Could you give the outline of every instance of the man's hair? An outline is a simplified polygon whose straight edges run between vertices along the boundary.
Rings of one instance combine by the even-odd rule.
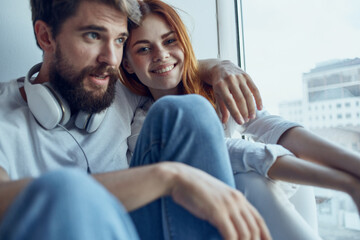
[[[55,38],[59,32],[63,23],[70,17],[75,15],[81,2],[85,1],[102,3],[113,7],[121,12],[128,17],[129,22],[133,24],[138,24],[141,14],[139,10],[139,6],[137,0],[30,0],[32,15],[33,26],[35,26],[35,22],[38,20],[42,20],[50,27],[52,32],[52,36]]]

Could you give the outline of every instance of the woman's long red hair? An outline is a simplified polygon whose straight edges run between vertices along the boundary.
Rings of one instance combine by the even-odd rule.
[[[144,0],[139,2],[140,8],[142,15],[142,19],[150,14],[156,14],[163,18],[175,32],[177,35],[178,40],[184,52],[184,64],[182,80],[180,84],[181,90],[184,94],[198,94],[203,96],[210,101],[210,102],[215,108],[215,100],[212,88],[199,79],[198,63],[193,50],[189,36],[188,36],[186,28],[180,17],[172,7],[160,0]],[[121,65],[120,69],[121,75],[120,79],[126,87],[136,94],[151,97],[151,93],[146,86],[142,84],[135,74],[128,74]],[[131,31],[139,26],[131,23],[127,26],[131,36]],[[124,48],[124,58],[126,53]]]

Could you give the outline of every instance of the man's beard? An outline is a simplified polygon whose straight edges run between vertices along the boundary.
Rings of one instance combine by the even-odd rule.
[[[79,73],[77,73],[62,55],[60,48],[57,48],[55,59],[52,64],[49,75],[51,85],[68,103],[72,112],[83,111],[89,113],[98,113],[107,108],[111,105],[115,97],[116,83],[118,76],[118,71],[104,63],[94,67],[86,67]],[[98,91],[88,91],[84,89],[84,80],[86,76],[90,76],[90,74],[101,75],[106,72],[110,78],[105,93],[100,86]]]

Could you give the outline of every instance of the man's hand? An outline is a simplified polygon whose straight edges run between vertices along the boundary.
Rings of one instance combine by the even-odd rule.
[[[200,60],[199,62],[201,79],[212,86],[215,94],[216,100],[222,115],[222,122],[226,123],[229,117],[229,110],[230,113],[238,124],[242,124],[255,117],[256,113],[256,108],[261,111],[262,107],[262,100],[258,89],[249,75],[236,65],[229,61],[225,60],[221,61],[216,59]]]
[[[176,166],[177,174],[172,182],[172,186],[169,190],[169,193],[175,201],[196,216],[209,222],[216,227],[224,239],[240,239],[244,240],[251,239],[271,240],[270,234],[263,219],[256,210],[245,198],[240,192],[232,188],[202,171],[182,164]]]

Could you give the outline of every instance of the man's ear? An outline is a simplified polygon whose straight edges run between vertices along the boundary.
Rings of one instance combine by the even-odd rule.
[[[36,36],[37,41],[41,48],[44,52],[54,51],[55,49],[55,41],[54,41],[52,36],[51,29],[44,21],[38,20],[35,24],[34,29]]]
[[[129,60],[125,57],[124,56],[122,64],[124,69],[130,74],[133,74],[134,72],[134,71],[130,63],[129,64]]]

